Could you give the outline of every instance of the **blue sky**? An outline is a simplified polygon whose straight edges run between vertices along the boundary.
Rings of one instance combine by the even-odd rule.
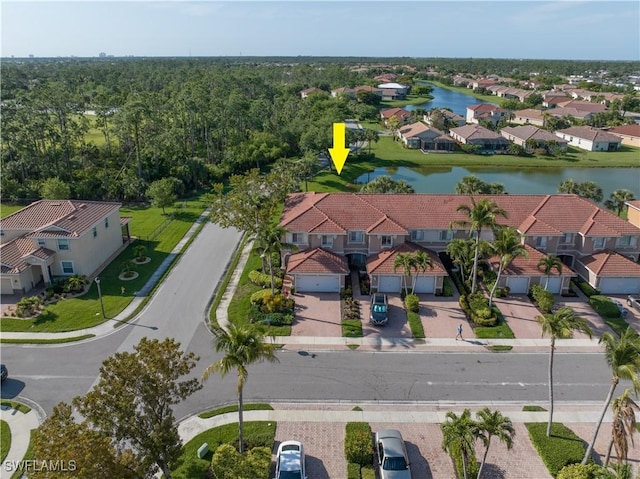
[[[239,1],[229,2],[207,1],[49,1],[1,0],[1,56],[96,56],[101,52],[116,56],[247,56],[284,55],[452,57],[611,60],[640,60],[640,1],[492,1],[323,1]]]

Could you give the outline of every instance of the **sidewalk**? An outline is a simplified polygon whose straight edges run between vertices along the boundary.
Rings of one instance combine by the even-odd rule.
[[[40,422],[37,411],[33,408],[26,414],[7,406],[2,406],[0,409],[0,419],[6,421],[9,425],[11,432],[11,443],[9,451],[5,460],[4,460],[0,469],[0,476],[7,477],[15,470],[13,466],[22,460],[29,446],[31,430],[35,429],[39,426]]]

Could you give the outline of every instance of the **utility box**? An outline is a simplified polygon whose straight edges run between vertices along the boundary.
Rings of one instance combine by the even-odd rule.
[[[204,457],[209,451],[208,443],[204,443],[198,448],[197,452],[198,458],[203,459]]]

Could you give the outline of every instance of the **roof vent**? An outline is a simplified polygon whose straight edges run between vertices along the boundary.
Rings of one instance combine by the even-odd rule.
[[[59,206],[62,204],[58,202],[53,202],[55,203],[51,203],[51,206]]]
[[[86,203],[81,203],[79,206],[79,208],[85,208],[87,206]]]
[[[72,220],[73,220],[77,217],[76,216],[72,214],[73,215],[69,215],[67,218],[67,219]]]

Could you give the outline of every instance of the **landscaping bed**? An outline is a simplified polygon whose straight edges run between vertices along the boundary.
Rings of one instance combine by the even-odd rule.
[[[343,337],[363,337],[363,332],[360,306],[359,301],[353,298],[351,285],[349,284],[347,287],[341,290],[340,295],[341,322],[342,334]],[[350,277],[346,280],[350,282]]]
[[[553,423],[550,437],[546,436],[547,422],[542,423],[526,423],[526,425],[531,441],[551,475],[555,478],[559,472],[565,465],[581,462],[586,451],[586,446],[580,437],[575,434],[572,430],[560,423]]]

